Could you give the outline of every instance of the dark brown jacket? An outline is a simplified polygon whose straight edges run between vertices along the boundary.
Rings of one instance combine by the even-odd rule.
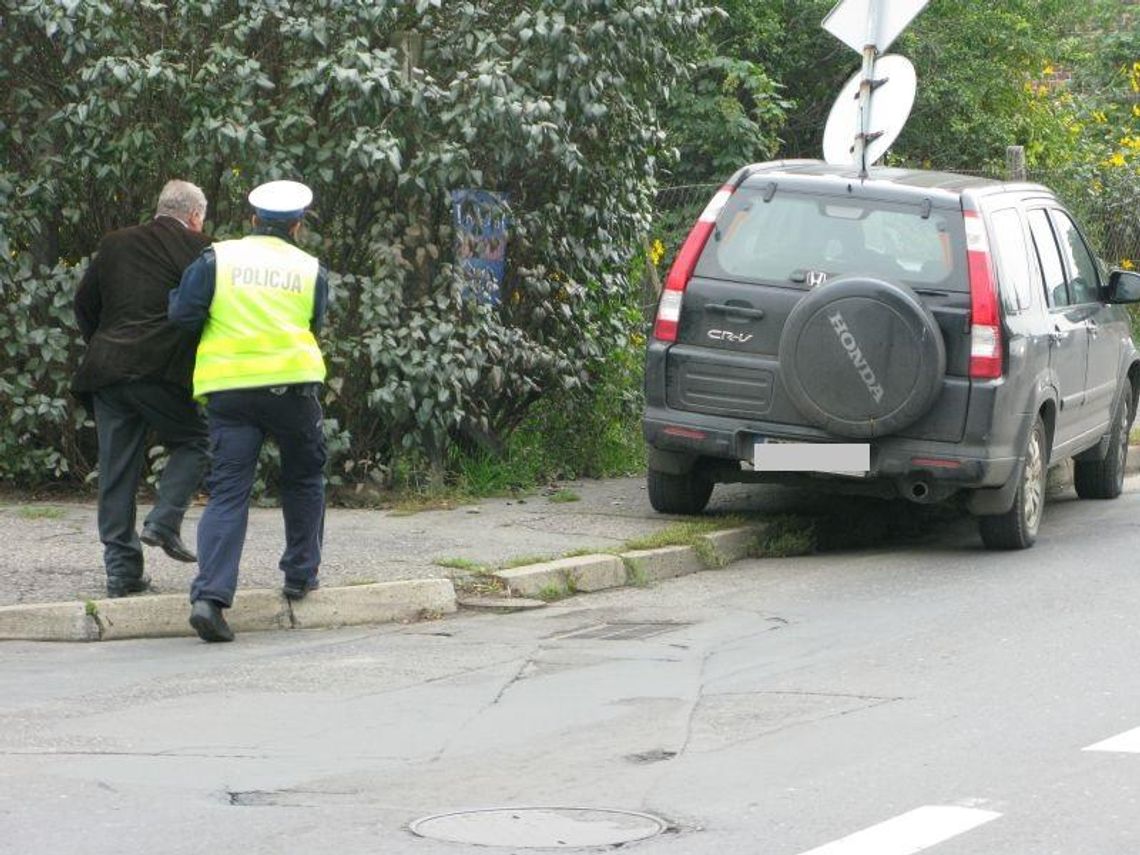
[[[190,388],[198,337],[167,322],[168,292],[178,285],[183,271],[211,241],[207,236],[190,230],[175,218],[163,216],[141,225],[121,229],[105,236],[76,293],[74,307],[80,331],[88,346],[71,386],[82,400],[92,391],[111,384],[142,379],[165,381]]]

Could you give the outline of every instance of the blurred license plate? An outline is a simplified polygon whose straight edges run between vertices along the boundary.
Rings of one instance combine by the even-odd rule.
[[[854,475],[865,475],[869,469],[870,444],[818,443],[792,443],[759,441],[754,444],[753,466],[756,471],[790,471],[817,472]]]

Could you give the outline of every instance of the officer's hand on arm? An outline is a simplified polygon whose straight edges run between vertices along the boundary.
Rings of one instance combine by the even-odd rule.
[[[183,273],[179,286],[170,292],[168,300],[168,318],[172,324],[196,332],[200,331],[205,323],[214,294],[215,272],[215,255],[212,249],[207,248]]]

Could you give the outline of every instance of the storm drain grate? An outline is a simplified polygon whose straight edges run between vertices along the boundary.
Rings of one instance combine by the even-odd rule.
[[[578,639],[607,640],[637,640],[650,638],[677,630],[692,625],[684,622],[608,622],[553,636],[555,640]]]

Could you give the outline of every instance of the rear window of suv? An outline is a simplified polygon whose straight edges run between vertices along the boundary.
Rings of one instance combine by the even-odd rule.
[[[913,288],[968,292],[964,230],[961,210],[924,207],[920,200],[913,204],[796,193],[743,186],[733,194],[722,213],[695,271],[700,276],[748,282],[783,283],[805,287],[810,274],[824,273],[829,278],[845,275],[866,275],[905,283]]]

